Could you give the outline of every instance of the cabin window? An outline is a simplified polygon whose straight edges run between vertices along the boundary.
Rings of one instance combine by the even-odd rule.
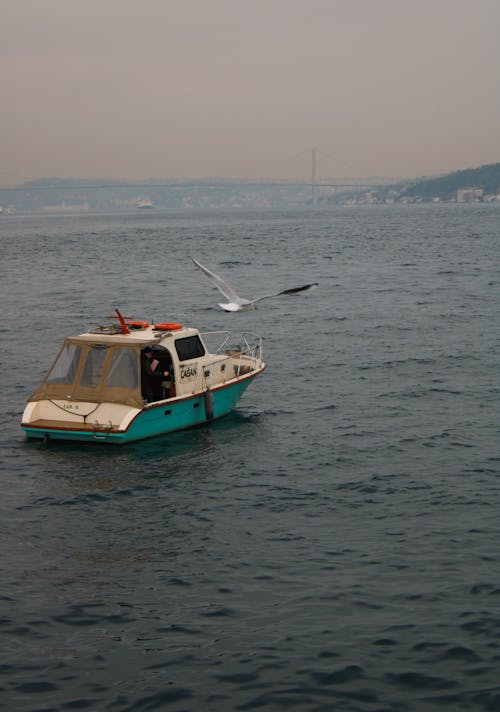
[[[199,336],[195,335],[175,340],[175,344],[176,350],[180,361],[185,361],[187,360],[201,357],[205,355],[205,350]]]
[[[46,384],[71,384],[74,382],[81,354],[81,347],[67,342],[64,346],[46,379]]]
[[[117,387],[136,388],[138,385],[138,378],[137,355],[135,350],[130,348],[122,348],[113,351],[111,361],[106,381],[106,385],[110,387]]]
[[[83,372],[80,383],[81,386],[94,388],[98,386],[101,378],[104,363],[107,353],[107,348],[102,346],[92,346],[87,355]]]

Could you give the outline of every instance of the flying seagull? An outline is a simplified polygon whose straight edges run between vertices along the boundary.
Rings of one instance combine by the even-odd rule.
[[[256,309],[256,303],[264,299],[282,295],[289,295],[313,289],[318,286],[318,283],[313,283],[298,287],[288,289],[275,293],[262,296],[250,300],[239,296],[231,286],[226,283],[223,279],[200,263],[191,256],[192,260],[197,267],[202,270],[215,287],[230,301],[217,304],[226,311],[235,311]]]

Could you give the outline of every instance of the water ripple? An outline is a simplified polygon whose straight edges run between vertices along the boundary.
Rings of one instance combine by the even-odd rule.
[[[500,709],[499,529],[500,479],[498,436],[497,304],[492,297],[497,278],[498,207],[452,205],[248,213],[244,211],[145,215],[15,216],[1,223],[5,361],[22,365],[14,374],[3,370],[0,445],[3,466],[0,514],[2,571],[0,684],[3,708],[9,712],[77,710],[208,710],[213,711],[294,709],[306,712],[414,712]],[[22,409],[64,337],[99,322],[119,300],[139,318],[171,317],[213,331],[230,328],[263,334],[267,368],[229,417],[204,427],[119,448],[26,443],[18,427]],[[256,311],[230,315],[217,311],[210,288],[185,261],[190,252],[236,273],[242,270],[257,294],[275,281],[315,276],[321,288],[303,298],[271,300]],[[25,257],[37,253],[37,270]]]

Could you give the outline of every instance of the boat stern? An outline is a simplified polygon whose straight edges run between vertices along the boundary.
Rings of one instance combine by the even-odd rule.
[[[141,410],[120,404],[57,401],[53,400],[29,401],[24,410],[21,422],[21,427],[28,438],[46,440],[51,438],[83,441],[102,440],[119,442],[125,440],[128,426]]]

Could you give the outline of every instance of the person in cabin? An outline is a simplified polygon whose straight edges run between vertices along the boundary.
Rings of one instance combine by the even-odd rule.
[[[141,355],[141,390],[144,401],[151,402],[158,400],[162,397],[159,393],[159,385],[161,380],[169,377],[169,371],[157,372],[156,368],[158,361],[153,358],[153,352],[150,346],[146,346]]]

